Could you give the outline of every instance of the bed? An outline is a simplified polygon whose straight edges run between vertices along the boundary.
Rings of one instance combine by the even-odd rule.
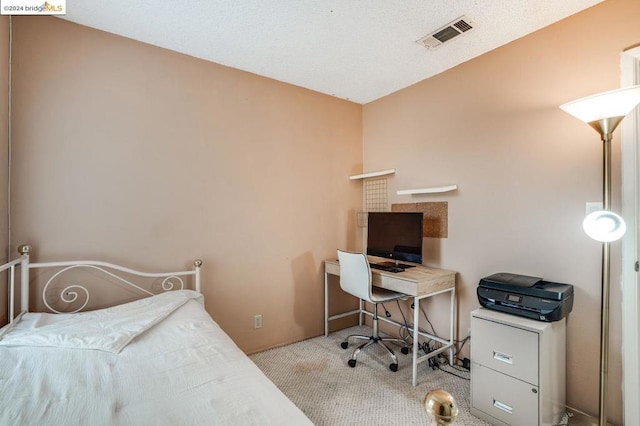
[[[168,273],[145,273],[106,262],[90,261],[29,263],[30,246],[20,246],[21,257],[0,267],[0,271],[7,271],[9,292],[8,315],[10,322],[0,330],[0,424],[22,425],[77,424],[106,425],[185,424],[300,425],[311,424],[307,417],[273,384],[233,342],[204,310],[200,286],[201,261],[197,260],[191,270]],[[87,310],[91,289],[75,280],[64,281],[64,275],[83,270],[92,277],[105,275],[107,284],[132,289],[148,297],[100,309]],[[45,281],[42,301],[50,312],[29,313],[30,288]],[[150,290],[133,280],[132,276],[151,281]],[[59,304],[72,306],[71,313],[60,309]],[[15,298],[20,298],[20,314],[16,310]]]

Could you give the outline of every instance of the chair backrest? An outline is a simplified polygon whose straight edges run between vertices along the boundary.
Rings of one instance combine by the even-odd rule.
[[[340,285],[342,290],[364,300],[371,302],[371,270],[366,255],[362,253],[355,253],[338,250],[338,254],[340,270]]]

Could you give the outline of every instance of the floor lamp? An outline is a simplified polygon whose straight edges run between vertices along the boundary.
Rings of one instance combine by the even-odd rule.
[[[606,425],[606,387],[608,368],[609,312],[610,266],[610,243],[619,239],[624,235],[626,228],[624,221],[621,217],[610,211],[611,205],[611,147],[612,133],[623,119],[640,103],[640,85],[606,92],[576,100],[560,106],[560,108],[594,128],[601,136],[603,144],[603,210],[594,212],[588,215],[583,222],[584,229],[588,236],[602,243],[601,316],[600,365],[599,388],[599,425]]]

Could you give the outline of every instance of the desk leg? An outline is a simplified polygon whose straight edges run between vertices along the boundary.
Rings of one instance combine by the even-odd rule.
[[[420,306],[419,308],[420,298],[416,296],[414,299],[414,317],[413,321],[414,326],[413,333],[413,345],[412,368],[412,383],[415,388],[417,381],[417,372],[419,340],[419,314]]]
[[[324,319],[325,337],[329,336],[328,335],[329,325],[328,327],[329,319],[328,321],[329,316],[328,307],[328,275],[325,271],[324,278]]]
[[[455,303],[455,287],[451,289],[450,308],[450,342],[451,346],[449,349],[449,358],[450,364],[452,367],[455,363],[454,360],[455,338],[455,332],[456,326],[455,322],[456,318]]]

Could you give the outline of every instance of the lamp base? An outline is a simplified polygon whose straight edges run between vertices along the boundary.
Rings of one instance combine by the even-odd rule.
[[[458,407],[456,402],[452,395],[446,391],[441,389],[436,389],[428,392],[425,397],[423,403],[428,416],[432,425],[436,425],[440,426],[453,424],[458,414]]]

